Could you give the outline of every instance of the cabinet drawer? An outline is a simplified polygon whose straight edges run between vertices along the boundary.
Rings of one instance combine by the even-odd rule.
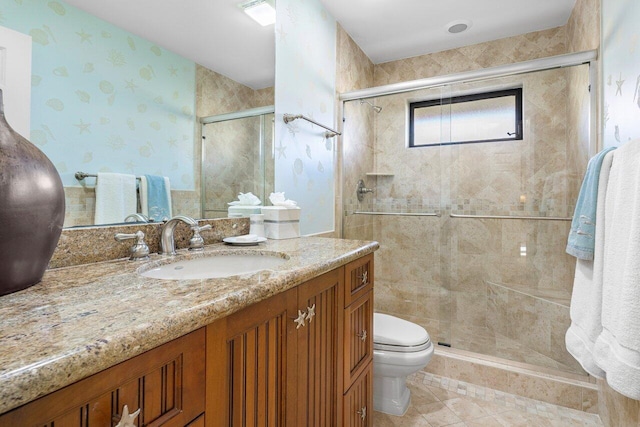
[[[344,302],[346,308],[348,306],[354,301],[373,288],[374,272],[373,254],[370,254],[346,265],[345,272],[345,295]]]
[[[116,426],[122,415],[123,406],[127,405],[131,414],[140,407],[141,411],[133,423],[137,426],[184,426],[204,412],[205,338],[204,329],[200,329],[73,384],[0,416],[0,426],[70,426]]]
[[[344,350],[344,383],[345,389],[349,388],[352,383],[360,374],[371,361],[373,352],[373,291],[371,290],[350,305],[345,311]]]
[[[366,427],[373,426],[372,414],[373,410],[373,367],[371,361],[366,368],[347,392],[344,397],[343,418],[343,423],[344,427]]]

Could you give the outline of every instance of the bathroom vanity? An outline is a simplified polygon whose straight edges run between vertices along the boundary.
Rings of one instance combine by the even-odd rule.
[[[218,244],[208,246],[203,254],[179,253],[178,258],[218,256],[239,252],[285,257],[286,261],[272,270],[215,279],[165,280],[140,276],[141,264],[121,260],[47,271],[41,284],[0,299],[0,413],[0,425],[55,426],[117,425],[126,404],[130,413],[142,409],[134,425],[179,426],[277,425],[308,426],[370,426],[372,371],[373,253],[379,246],[374,242],[316,238],[269,241],[254,248],[233,248]],[[150,263],[166,264],[166,258],[155,255]]]

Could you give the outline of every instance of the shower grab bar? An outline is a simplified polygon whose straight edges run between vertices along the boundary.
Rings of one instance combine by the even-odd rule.
[[[367,215],[376,215],[399,216],[426,216],[439,217],[442,215],[439,213],[411,213],[389,212],[378,212],[360,211],[356,211],[352,214]]]
[[[519,216],[497,215],[472,215],[456,214],[450,213],[450,218],[463,218],[486,219],[508,219],[541,220],[567,221],[571,221],[573,217],[555,217],[533,216]]]
[[[302,119],[321,127],[328,131],[324,133],[326,138],[330,138],[342,134],[334,130],[303,115],[283,114],[283,120],[285,124],[286,124],[297,119]]]

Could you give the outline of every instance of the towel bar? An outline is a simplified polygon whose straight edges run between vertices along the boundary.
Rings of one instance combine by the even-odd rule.
[[[334,130],[303,115],[283,114],[283,120],[285,124],[286,124],[297,119],[302,119],[321,127],[327,130],[325,133],[325,138],[329,138],[342,134]]]
[[[533,216],[519,216],[497,215],[471,215],[455,214],[451,213],[450,216],[452,218],[463,218],[486,219],[508,219],[541,220],[568,221],[572,221],[572,217],[555,217]]]
[[[352,214],[365,215],[377,215],[400,216],[426,216],[439,217],[442,215],[439,213],[413,213],[391,212],[374,212],[360,211],[356,211]]]
[[[98,178],[96,177],[99,175],[95,174],[92,174],[79,171],[74,175],[77,180],[81,181],[88,177]],[[136,180],[140,180],[140,177],[136,177]]]

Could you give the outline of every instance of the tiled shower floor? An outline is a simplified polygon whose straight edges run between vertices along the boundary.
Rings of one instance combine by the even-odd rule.
[[[392,416],[377,412],[373,414],[373,427],[439,427],[443,426],[458,427],[599,427],[603,425],[598,416],[478,386],[437,376],[426,372],[420,372],[409,377],[408,384],[412,394],[412,401],[407,413],[401,417]]]

